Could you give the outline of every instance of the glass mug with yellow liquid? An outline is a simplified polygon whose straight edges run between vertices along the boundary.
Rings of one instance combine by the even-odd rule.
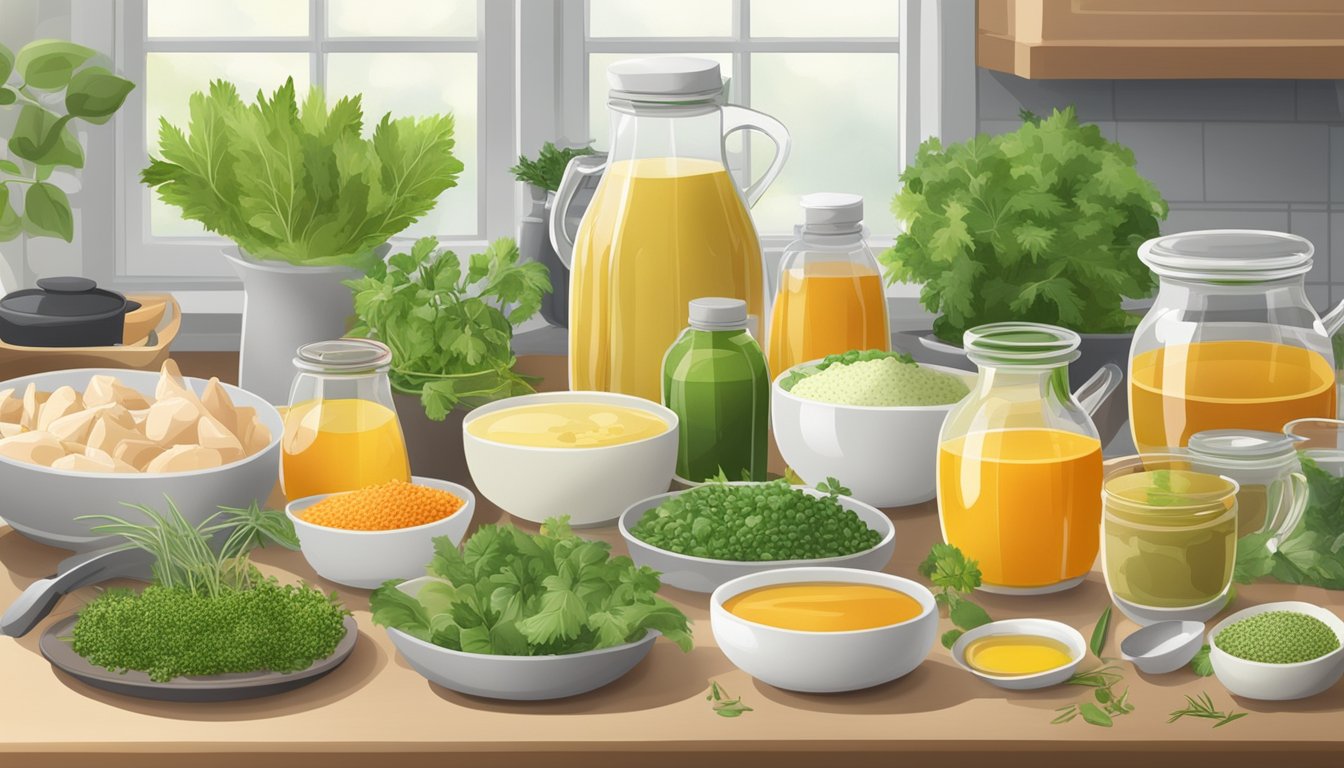
[[[393,401],[387,373],[391,362],[391,351],[380,342],[363,339],[341,339],[304,345],[293,360],[298,372],[291,387],[290,404],[284,416],[280,480],[283,494],[291,500],[313,495],[355,490],[384,482],[410,479],[408,455]]]
[[[788,132],[775,118],[737,106],[720,106],[723,84],[717,62],[702,59],[670,56],[620,61],[608,67],[611,149],[606,157],[578,157],[567,167],[551,209],[551,239],[561,260],[570,268],[569,343],[570,389],[624,393],[660,402],[662,357],[684,329],[686,308],[694,298],[721,297],[744,300],[757,335],[764,328],[765,288],[761,248],[748,210],[779,173],[790,148]],[[739,130],[760,130],[776,145],[776,156],[760,179],[741,190],[728,172],[724,137]],[[565,228],[566,214],[584,178],[603,174],[574,237]]]
[[[1277,432],[1289,421],[1302,418],[1334,418],[1338,407],[1332,336],[1344,322],[1344,302],[1322,319],[1307,300],[1303,277],[1312,268],[1312,243],[1296,235],[1248,230],[1207,230],[1170,235],[1147,241],[1139,250],[1139,257],[1160,279],[1154,303],[1136,329],[1129,361],[1129,402],[1133,441],[1141,453],[1184,447],[1193,434],[1207,430],[1238,429]]]
[[[1101,514],[1102,445],[1090,415],[1118,386],[1123,374],[1113,363],[1104,366],[1074,394],[1068,390],[1068,364],[1078,357],[1079,336],[1072,331],[1048,325],[1010,322],[980,326],[964,333],[964,349],[980,371],[970,393],[950,411],[940,431],[937,476],[939,516],[944,540],[979,562],[985,591],[1019,594],[1042,594],[1071,588],[1081,582],[1096,560]]]

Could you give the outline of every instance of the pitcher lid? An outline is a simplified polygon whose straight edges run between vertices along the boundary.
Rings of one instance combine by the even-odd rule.
[[[611,98],[624,99],[632,101],[671,103],[703,101],[717,97],[724,89],[718,62],[707,59],[681,56],[659,56],[621,60],[608,66],[607,75]]]
[[[293,364],[300,370],[336,374],[350,374],[374,371],[389,365],[392,358],[391,349],[379,341],[359,338],[343,338],[311,343],[299,347]]]
[[[1168,235],[1148,240],[1138,250],[1138,257],[1159,276],[1202,280],[1219,280],[1252,282],[1290,277],[1306,273],[1311,269],[1314,248],[1310,241],[1298,235],[1272,231],[1227,229],[1193,231]]]

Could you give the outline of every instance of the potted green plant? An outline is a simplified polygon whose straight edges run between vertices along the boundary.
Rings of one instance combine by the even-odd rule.
[[[185,131],[161,119],[158,154],[142,172],[142,180],[185,216],[232,240],[237,247],[224,253],[242,280],[245,297],[239,376],[240,385],[279,405],[287,402],[294,352],[303,344],[345,335],[353,309],[349,290],[343,284],[379,264],[386,242],[432,209],[440,193],[453,186],[464,165],[452,154],[454,122],[450,114],[419,118],[384,115],[366,138],[360,96],[345,97],[329,107],[321,90],[314,87],[300,106],[291,78],[269,98],[259,91],[254,104],[243,103],[232,83],[213,81],[207,92],[192,94],[190,123]]]
[[[552,287],[544,264],[521,261],[517,244],[509,238],[499,239],[463,263],[453,251],[439,248],[433,236],[416,241],[411,250],[374,265],[366,275],[346,282],[354,296],[355,325],[349,335],[381,340],[393,351],[389,375],[413,474],[460,481],[466,474],[460,430],[463,415],[469,408],[503,398],[533,392],[537,380],[518,373],[511,343],[514,326],[534,316]]]
[[[1060,325],[1083,334],[1082,358],[1070,369],[1075,387],[1108,361],[1125,367],[1132,331],[1140,318],[1124,308],[1125,300],[1147,298],[1155,286],[1151,273],[1137,258],[1138,245],[1157,234],[1169,208],[1156,187],[1136,170],[1132,150],[1104,138],[1096,125],[1080,124],[1071,106],[1042,119],[1026,111],[1018,131],[993,136],[981,134],[965,142],[944,147],[935,137],[921,144],[916,159],[901,174],[902,188],[893,201],[893,211],[906,228],[880,257],[888,281],[921,283],[921,303],[936,316],[932,336],[920,339],[923,347],[959,354],[963,331],[984,323],[1018,320]]]
[[[567,327],[569,272],[557,255],[549,237],[549,222],[553,200],[567,166],[574,157],[591,155],[594,151],[590,147],[558,148],[553,142],[546,142],[535,159],[520,155],[517,164],[510,169],[517,181],[524,183],[529,195],[529,210],[520,221],[519,246],[523,261],[540,263],[548,267],[554,291],[544,297],[540,310],[542,317],[553,326]]]
[[[0,243],[13,241],[21,236],[57,237],[71,243],[74,232],[74,219],[67,194],[49,179],[56,169],[82,169],[85,153],[70,127],[76,120],[100,126],[108,121],[122,105],[135,85],[99,64],[97,51],[64,40],[42,39],[24,45],[16,55],[0,44],[0,109],[18,109],[18,115],[5,142],[6,150],[0,152]],[[20,270],[0,260],[0,296],[18,286]]]

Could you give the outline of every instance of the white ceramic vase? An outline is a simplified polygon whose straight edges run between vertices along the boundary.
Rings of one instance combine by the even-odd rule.
[[[238,385],[276,405],[287,405],[294,373],[293,362],[298,347],[312,342],[340,338],[348,331],[353,313],[353,294],[343,281],[361,277],[362,271],[344,266],[299,267],[282,261],[259,260],[233,246],[223,252],[243,282],[244,298]]]

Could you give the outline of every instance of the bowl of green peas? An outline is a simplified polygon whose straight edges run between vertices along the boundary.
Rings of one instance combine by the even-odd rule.
[[[880,571],[889,563],[895,549],[895,529],[890,519],[880,510],[839,492],[844,489],[812,489],[777,480],[766,482],[711,482],[685,490],[654,496],[634,504],[621,515],[618,525],[634,563],[660,571],[664,585],[707,594],[729,580],[763,571],[796,566],[828,566]]]

